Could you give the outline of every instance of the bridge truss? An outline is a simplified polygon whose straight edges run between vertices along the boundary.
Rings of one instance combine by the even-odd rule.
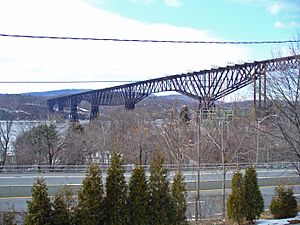
[[[266,107],[266,87],[267,83],[266,74],[269,72],[273,72],[288,69],[300,69],[300,55],[279,58],[223,67],[195,72],[164,77],[137,82],[113,87],[89,91],[81,93],[64,96],[48,99],[47,103],[50,111],[54,111],[54,107],[59,112],[63,112],[64,108],[68,106],[71,108],[70,121],[78,121],[78,115],[77,108],[81,101],[88,101],[91,105],[90,119],[95,118],[99,112],[99,106],[110,105],[108,106],[124,105],[126,109],[133,109],[137,103],[151,94],[156,93],[170,91],[174,91],[198,100],[202,108],[208,108],[213,106],[214,102],[254,82],[254,104],[258,103],[258,107]]]

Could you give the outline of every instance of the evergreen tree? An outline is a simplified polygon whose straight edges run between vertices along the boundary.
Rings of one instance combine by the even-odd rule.
[[[104,194],[102,180],[101,172],[99,167],[95,165],[90,165],[89,169],[85,179],[84,178],[83,183],[78,195],[78,203],[75,209],[75,224],[84,225],[96,225],[104,223]]]
[[[293,217],[297,215],[297,203],[296,199],[294,195],[293,188],[291,187],[279,186],[275,188],[275,195],[272,199],[270,206],[270,210],[274,217],[279,219]]]
[[[253,219],[259,218],[260,214],[264,211],[264,201],[258,186],[257,180],[257,176],[255,168],[251,166],[246,169],[246,172],[244,178],[245,198],[245,214],[246,220],[253,224]]]
[[[244,184],[242,175],[238,170],[234,175],[232,179],[231,187],[232,191],[230,195],[229,196],[227,203],[227,209],[228,217],[239,224],[240,224],[243,219],[245,215],[245,195]]]
[[[6,210],[1,212],[0,215],[0,225],[15,225],[19,224],[17,222],[17,212],[16,214],[14,207],[12,206],[8,206],[10,207]]]
[[[129,190],[127,202],[128,217],[129,219],[130,225],[145,225],[149,224],[149,203],[150,197],[148,183],[146,177],[145,172],[143,167],[139,165],[136,165],[132,172],[131,177],[129,184]]]
[[[173,220],[175,216],[174,210],[174,206],[171,198],[168,177],[167,179],[168,174],[167,169],[163,168],[163,164],[164,160],[162,156],[159,155],[152,160],[150,170],[151,174],[149,179],[150,195],[150,212],[151,216],[150,219],[152,225],[167,225],[174,224]]]
[[[50,225],[51,223],[51,216],[52,212],[51,208],[51,204],[50,200],[48,196],[48,191],[47,186],[43,178],[37,178],[34,183],[32,189],[32,200],[27,202],[27,208],[28,206],[27,213],[25,219],[25,225]]]
[[[180,111],[180,118],[182,122],[186,124],[190,122],[191,119],[190,116],[189,110],[187,106],[186,105],[182,107]]]
[[[186,217],[186,213],[187,207],[185,195],[186,190],[185,188],[184,179],[182,173],[179,171],[178,171],[175,176],[173,180],[172,190],[171,190],[173,202],[175,207],[175,212],[176,214],[174,218],[174,225],[185,225],[187,224]]]
[[[106,196],[105,200],[106,216],[106,225],[121,225],[126,224],[127,220],[126,200],[127,196],[127,189],[126,182],[124,174],[125,172],[122,166],[123,162],[121,154],[117,153],[113,153],[110,166],[108,170],[108,173],[106,181]]]
[[[66,204],[67,210],[67,216],[70,224],[73,224],[74,215],[74,211],[76,207],[77,201],[77,200],[74,196],[73,198],[73,193],[69,186],[65,186],[61,189],[60,194],[63,198],[64,203]]]
[[[61,194],[57,194],[55,197],[53,208],[53,213],[52,224],[55,225],[69,225],[71,224],[70,219],[68,212],[68,208],[66,203],[65,202],[63,197]]]

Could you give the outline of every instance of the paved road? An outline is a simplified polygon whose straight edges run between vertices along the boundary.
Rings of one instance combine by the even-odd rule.
[[[221,214],[221,201],[222,203],[221,189],[215,189],[213,190],[205,190],[201,191],[201,213],[202,217],[215,217]],[[11,206],[14,206],[15,211],[21,212],[26,211],[27,207],[26,202],[32,199],[29,197],[0,197],[0,211],[5,210]],[[274,192],[274,186],[269,186],[260,188],[265,202],[265,206],[266,210],[269,206]],[[188,209],[187,212],[189,219],[195,214],[194,210],[195,206],[195,201],[196,191],[192,191],[187,194]],[[295,185],[294,188],[295,195],[299,204],[300,201],[300,185]],[[227,194],[230,193],[230,189],[226,189]]]
[[[84,173],[36,173],[34,174],[0,174],[0,186],[7,185],[32,185],[34,181],[37,177],[43,177],[46,181],[47,185],[56,185],[77,184],[81,184],[83,179],[84,179],[85,175]],[[258,170],[258,178],[276,178],[297,177],[295,170],[275,169],[270,170],[266,169]],[[201,172],[201,181],[219,181],[222,179],[220,170],[216,171],[217,170],[212,170],[206,171]],[[185,181],[193,181],[197,180],[197,171],[189,171],[185,172],[184,171]],[[226,178],[230,180],[234,171],[228,171]],[[103,181],[104,183],[107,175],[103,174]],[[131,174],[125,174],[128,181]],[[170,179],[172,179],[173,173],[172,171],[170,174]]]
[[[222,195],[222,190],[220,189],[215,189],[213,190],[205,190],[201,191],[201,199],[200,203],[201,207],[201,212],[202,218],[205,217],[215,217],[219,215],[221,215]],[[264,199],[264,206],[266,210],[268,209],[272,199],[274,192],[275,186],[263,186],[265,187],[260,187],[261,192]],[[188,204],[188,208],[187,212],[190,217],[195,214],[195,203],[196,191],[190,191],[192,192],[188,192],[188,196],[187,198]],[[298,204],[300,203],[300,185],[293,185],[293,188]],[[226,195],[230,194],[231,189],[226,189]]]
[[[85,176],[83,173],[72,174],[58,173],[47,173],[43,174],[1,174],[0,179],[0,211],[7,209],[9,205],[13,205],[16,211],[22,211],[26,210],[26,201],[30,200],[30,190],[35,179],[39,176],[43,176],[45,179],[49,189],[49,194],[53,195],[64,185],[69,185],[75,193],[79,188]],[[274,187],[280,183],[293,184],[295,193],[299,203],[300,201],[300,178],[296,174],[294,170],[287,170],[279,169],[275,170],[261,169],[258,173],[259,182],[261,186],[261,190],[265,201],[265,207],[269,207],[268,206],[274,193]],[[201,205],[203,216],[214,215],[220,213],[221,191],[221,171],[210,171],[201,172]],[[197,171],[188,171],[184,173],[186,182],[187,182],[189,208],[188,213],[193,216],[193,213],[197,182]],[[228,186],[233,172],[229,171],[226,178]],[[130,174],[126,174],[126,178],[129,180]],[[105,182],[106,175],[104,173],[103,180]],[[170,180],[174,174],[170,173]],[[227,193],[231,192],[228,188]]]

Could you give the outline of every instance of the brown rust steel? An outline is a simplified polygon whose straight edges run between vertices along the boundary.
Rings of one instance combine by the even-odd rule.
[[[267,72],[272,72],[290,68],[296,69],[300,67],[300,55],[292,56],[241,64],[229,66],[189,73],[169,76],[153,79],[112,87],[84,92],[76,94],[47,99],[49,110],[52,110],[57,105],[60,109],[66,106],[71,106],[72,111],[71,116],[76,114],[75,107],[82,101],[89,101],[93,107],[98,110],[96,106],[105,105],[115,106],[116,105],[125,105],[126,108],[133,109],[136,103],[142,100],[151,94],[156,93],[170,91],[174,91],[198,100],[204,107],[209,107],[216,101],[250,84]],[[93,115],[98,112],[91,112]]]

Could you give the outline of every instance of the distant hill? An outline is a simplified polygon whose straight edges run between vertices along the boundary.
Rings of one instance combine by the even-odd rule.
[[[35,92],[23,93],[20,95],[35,96],[52,97],[59,96],[75,94],[88,91],[91,89],[63,89],[61,90],[57,90],[41,92]]]
[[[19,94],[0,94],[0,120],[5,120],[10,118],[15,119],[31,120],[48,119],[48,112],[47,99],[54,97],[90,91],[87,89],[65,89],[63,90],[59,90],[40,92],[35,92]],[[173,94],[169,95],[151,95],[140,102],[136,104],[135,110],[151,113],[159,115],[166,110],[172,108],[179,110],[185,105],[192,110],[198,109],[198,103],[196,100],[180,94]],[[218,101],[220,102],[216,102],[216,106],[222,106],[226,109],[233,109],[239,111],[248,111],[252,104],[252,101],[246,101],[231,103],[225,103]],[[83,100],[78,107],[78,111],[80,119],[85,119],[89,118],[91,104]],[[109,115],[114,112],[118,113],[120,109],[124,109],[124,106],[100,106],[100,111],[102,115]],[[67,120],[69,116],[70,110],[69,106],[66,106],[64,116]]]

